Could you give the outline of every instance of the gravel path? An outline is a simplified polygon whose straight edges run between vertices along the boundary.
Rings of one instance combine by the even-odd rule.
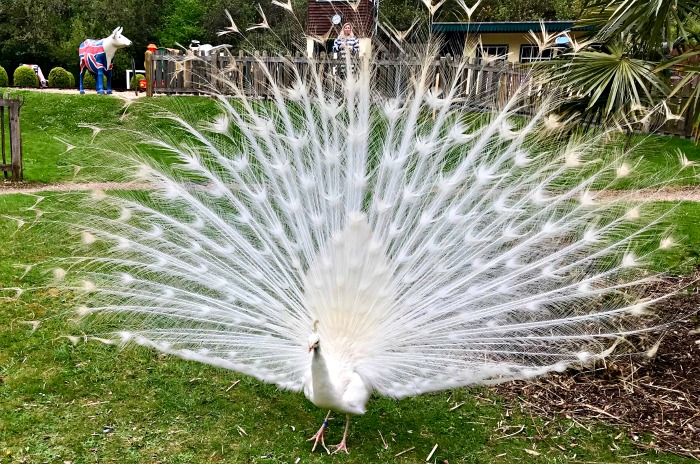
[[[98,190],[146,190],[150,188],[149,184],[108,182],[78,183],[66,182],[51,184],[21,184],[17,185],[9,182],[1,182],[0,187],[0,194],[34,193],[54,191],[64,192]],[[598,192],[594,195],[597,200],[610,201],[625,199],[632,201],[693,201],[700,202],[700,186],[685,186],[683,187],[670,187],[659,189],[641,189],[632,191],[626,190]]]
[[[147,184],[129,183],[107,182],[78,183],[66,182],[50,184],[23,184],[17,185],[10,182],[3,182],[0,186],[0,195],[5,194],[15,194],[22,193],[29,194],[33,193],[55,191],[64,192],[79,191],[102,190],[145,190],[151,187]]]
[[[644,201],[648,200],[657,201],[693,201],[700,202],[700,186],[685,186],[681,187],[669,187],[657,189],[621,190],[606,191],[596,194],[596,199],[611,201],[625,198],[632,201]]]
[[[135,91],[131,90],[127,91],[123,90],[114,90],[111,96],[127,101],[131,101],[145,96],[145,92],[140,92],[137,96]],[[35,92],[48,93],[57,93],[69,95],[79,95],[79,91],[76,89],[66,89],[46,88],[41,89],[22,89]],[[85,89],[85,94],[97,94],[95,89]]]

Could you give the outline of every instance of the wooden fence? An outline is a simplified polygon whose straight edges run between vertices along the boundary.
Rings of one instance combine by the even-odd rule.
[[[22,165],[22,149],[20,127],[20,110],[21,104],[20,100],[12,99],[0,99],[0,142],[2,161],[0,165],[0,171],[3,171],[4,178],[8,179],[8,172],[12,174],[11,180],[14,182],[23,180]],[[9,134],[9,144],[7,143],[8,138],[5,134]]]
[[[658,130],[661,133],[689,138],[700,139],[700,129],[696,123],[700,112],[700,108],[689,105],[688,109],[685,110],[679,119],[672,119],[664,122]],[[689,100],[700,84],[700,76],[698,76],[679,91],[669,103],[669,109],[674,115],[679,115],[687,105]],[[681,79],[683,75],[678,75],[671,78],[672,86]]]
[[[345,60],[322,56],[318,59],[310,60],[303,56],[269,56],[265,53],[249,56],[240,51],[237,56],[227,53],[215,53],[193,59],[175,55],[150,55],[154,78],[154,94],[206,94],[214,92],[226,92],[227,88],[223,80],[216,78],[217,74],[234,82],[248,96],[267,98],[271,96],[270,77],[281,87],[290,86],[294,81],[296,73],[306,79],[313,71],[321,77],[325,90],[331,91],[338,87],[346,65]],[[507,98],[521,82],[525,73],[502,65],[484,66],[475,61],[463,67],[462,74],[463,94],[477,103]],[[424,61],[405,57],[381,57],[373,60],[375,89],[378,97],[400,97],[410,83],[410,78],[424,66]],[[449,80],[444,76],[454,76],[460,63],[448,56],[433,60],[429,65],[428,81],[441,90]],[[265,67],[270,74],[263,71]]]
[[[251,56],[241,51],[235,56],[227,51],[219,51],[206,56],[188,56],[153,54],[147,52],[145,67],[153,74],[152,92],[158,94],[193,94],[230,93],[225,80],[233,81],[239,90],[248,96],[260,98],[271,98],[270,79],[282,87],[288,87],[293,83],[297,74],[305,79],[313,72],[320,76],[325,92],[332,93],[340,88],[340,79],[346,66],[346,61],[322,55],[319,59],[310,60],[303,56],[268,56],[265,52]],[[455,78],[460,78],[460,97],[467,99],[477,108],[489,109],[508,100],[520,89],[520,98],[523,109],[530,112],[537,108],[545,95],[551,96],[552,91],[528,79],[530,69],[510,64],[497,64],[485,65],[475,60],[465,64],[460,60],[447,56],[434,59],[428,63],[428,81],[435,89],[446,91],[445,86]],[[425,61],[405,56],[397,57],[379,57],[372,59],[374,85],[378,98],[400,98],[411,83],[411,77],[425,67]],[[686,137],[692,137],[697,114],[687,110],[682,119],[668,121],[655,128],[658,132]],[[674,99],[670,109],[676,114],[682,108],[698,84],[697,80],[684,88]]]

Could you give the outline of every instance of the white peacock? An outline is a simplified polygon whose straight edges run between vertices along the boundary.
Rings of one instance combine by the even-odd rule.
[[[443,76],[442,92],[434,92],[431,47],[427,47],[406,86],[392,98],[381,97],[370,60],[361,60],[333,94],[325,91],[325,77],[310,67],[307,75],[296,73],[291,87],[270,85],[271,99],[265,104],[244,93],[235,79],[225,83],[236,99],[219,96],[220,116],[211,123],[170,116],[188,136],[141,135],[179,158],[173,166],[134,158],[133,179],[151,186],[147,195],[92,195],[87,207],[72,215],[91,251],[73,260],[61,285],[85,295],[79,315],[114,315],[122,330],[100,338],[149,346],[166,353],[241,372],[286,389],[303,392],[317,406],[348,415],[344,436],[336,451],[346,451],[350,416],[364,413],[372,392],[396,398],[473,384],[529,378],[608,356],[617,338],[649,327],[648,309],[659,299],[640,298],[636,290],[657,276],[642,271],[649,255],[668,241],[657,216],[645,217],[646,207],[626,201],[596,201],[597,192],[631,171],[623,151],[605,150],[606,134],[571,135],[570,128],[552,124],[547,101],[531,117],[521,117],[518,95],[493,112],[477,111],[461,94],[460,61],[452,78]],[[311,440],[324,446],[327,419]]]

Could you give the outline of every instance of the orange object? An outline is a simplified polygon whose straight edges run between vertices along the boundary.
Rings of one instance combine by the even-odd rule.
[[[145,79],[141,79],[140,81],[139,79],[139,88],[142,89],[146,89],[147,85],[147,81]]]
[[[152,43],[147,46],[147,50],[148,50],[154,53],[154,55],[157,49],[157,47],[156,45]]]

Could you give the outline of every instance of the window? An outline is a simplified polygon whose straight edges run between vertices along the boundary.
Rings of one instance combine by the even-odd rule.
[[[540,51],[539,47],[535,45],[526,44],[528,45],[521,45],[520,50],[520,57],[519,61],[522,63],[534,62],[539,61],[547,61],[552,59],[553,55],[553,50],[550,48]]]
[[[484,56],[487,56],[491,58],[497,58],[496,61],[501,62],[507,61],[508,49],[508,45],[483,45],[477,49],[477,58],[481,61]]]

